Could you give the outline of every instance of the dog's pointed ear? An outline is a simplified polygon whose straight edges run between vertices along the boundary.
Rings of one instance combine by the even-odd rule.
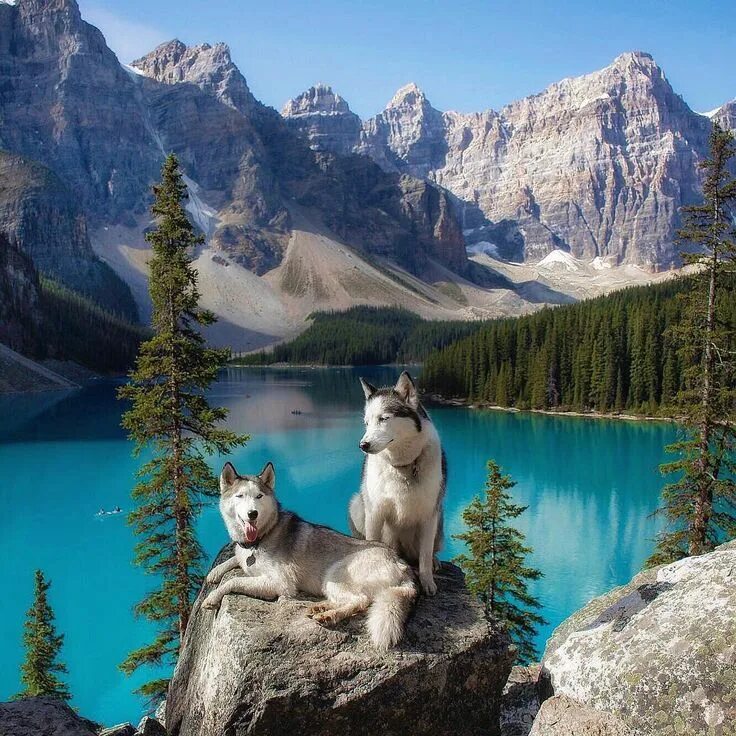
[[[222,493],[235,483],[239,476],[234,466],[230,462],[226,462],[222,470],[220,477],[220,489]]]
[[[377,391],[377,388],[365,380],[361,376],[360,381],[366,400],[370,399]]]
[[[404,371],[400,375],[394,388],[397,394],[405,401],[415,408],[419,405],[419,399],[417,389],[413,380],[408,372]]]
[[[261,472],[258,476],[261,481],[273,492],[275,485],[275,469],[272,463],[268,461]]]

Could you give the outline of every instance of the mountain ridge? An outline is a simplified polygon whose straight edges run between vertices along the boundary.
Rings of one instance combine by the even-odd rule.
[[[535,262],[559,248],[578,258],[610,258],[617,264],[637,264],[655,272],[679,265],[675,236],[681,206],[697,201],[700,185],[698,163],[706,153],[709,120],[690,109],[674,91],[650,53],[637,51],[620,54],[604,69],[554,82],[542,91],[495,109],[472,113],[436,110],[415,82],[400,88],[381,112],[363,121],[351,149],[371,158],[387,170],[406,172],[445,187],[457,198],[469,246],[489,240],[505,258]],[[311,116],[303,94],[286,104],[281,113],[318,151],[331,148],[330,130],[340,123]],[[728,115],[728,102],[714,116],[728,127],[735,127],[736,115]],[[291,113],[294,105],[300,109],[298,117]],[[325,94],[337,94],[327,84]],[[354,115],[346,104],[345,116]]]
[[[495,113],[463,117],[435,110],[416,85],[406,85],[393,99],[386,117],[377,116],[367,128],[326,85],[318,85],[283,116],[255,98],[225,43],[186,45],[174,38],[128,65],[121,65],[98,30],[84,21],[74,0],[22,0],[16,5],[0,4],[0,77],[5,86],[0,102],[0,148],[31,166],[42,166],[59,186],[13,189],[0,204],[0,229],[32,260],[34,268],[112,308],[109,297],[122,290],[145,322],[150,311],[146,282],[148,248],[143,235],[153,224],[148,209],[163,158],[172,151],[179,158],[189,191],[188,211],[207,239],[195,255],[204,302],[220,317],[214,340],[239,350],[254,349],[300,332],[311,311],[345,308],[357,304],[399,304],[422,315],[446,319],[471,319],[521,313],[619,286],[622,279],[651,279],[644,271],[621,271],[615,278],[584,266],[571,286],[551,270],[518,268],[508,260],[540,261],[551,251],[564,249],[582,262],[637,262],[637,253],[623,259],[615,247],[597,247],[599,235],[569,237],[582,227],[615,230],[615,223],[592,223],[597,205],[575,217],[556,212],[566,231],[548,218],[550,171],[532,172],[537,179],[518,191],[523,176],[511,166],[501,186],[486,174],[509,165],[508,143],[515,131]],[[658,191],[652,203],[644,192],[612,187],[624,201],[642,199],[652,211],[677,205]],[[61,239],[36,227],[23,212],[41,213],[38,222],[57,222],[54,233],[76,233]],[[492,218],[484,210],[491,202],[507,208],[511,201],[513,212]],[[474,175],[491,183],[464,197]],[[112,270],[111,282],[89,275]],[[549,130],[536,130],[538,147]],[[360,151],[352,143],[357,131]]]
[[[247,314],[238,293],[223,294],[222,283],[253,289],[256,281],[286,264],[289,248],[299,250],[313,233],[328,231],[332,249],[351,248],[352,258],[393,282],[385,298],[425,311],[406,284],[417,277],[438,305],[444,299],[430,280],[445,268],[453,279],[475,276],[465,252],[464,239],[451,198],[433,184],[396,173],[388,173],[366,158],[313,152],[285,123],[277,112],[256,100],[224,43],[187,46],[174,39],[128,65],[121,65],[98,30],[84,21],[74,0],[24,0],[0,7],[0,76],[6,83],[0,103],[0,149],[43,166],[75,197],[68,219],[78,224],[77,255],[86,262],[63,282],[80,290],[76,271],[112,266],[133,292],[143,320],[150,310],[145,284],[150,192],[166,153],[177,153],[189,188],[188,210],[208,241],[195,258],[203,265],[203,291],[220,315],[231,315],[233,329],[221,338],[241,349],[250,346],[249,338],[272,341],[299,330],[308,312],[301,313],[276,275],[256,288],[278,303],[276,322],[254,304]],[[11,192],[0,227],[30,255],[39,270],[63,260],[63,249],[53,238],[32,236],[12,218],[27,192]],[[333,296],[316,290],[308,307],[331,308]],[[462,317],[464,305],[450,301],[440,311]],[[88,288],[89,295],[104,303],[104,288]],[[297,209],[300,231],[310,236],[293,238]],[[60,190],[51,199],[57,209],[66,195]],[[293,256],[289,268],[304,260]]]

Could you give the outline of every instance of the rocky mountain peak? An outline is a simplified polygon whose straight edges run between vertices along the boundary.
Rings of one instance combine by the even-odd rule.
[[[640,71],[661,73],[661,69],[656,63],[651,54],[641,51],[630,51],[621,54],[615,58],[610,67],[621,69],[629,69],[634,68]]]
[[[443,113],[435,109],[415,83],[401,88],[380,114],[364,122],[354,151],[368,156],[385,169],[429,180],[450,190],[459,203],[466,228],[486,240],[491,237],[481,224],[484,219],[493,227],[500,251],[527,260],[540,260],[557,248],[570,252],[577,258],[612,257],[617,264],[633,263],[657,270],[678,262],[674,240],[681,206],[698,200],[700,183],[697,164],[707,149],[708,120],[694,113],[674,90],[651,55],[642,51],[630,51],[617,56],[608,66],[585,75],[564,79],[535,94],[505,106],[497,113]],[[713,117],[730,129],[736,127],[736,105],[724,105]],[[330,147],[330,138],[315,119],[308,132],[310,140],[320,139],[322,147]],[[514,223],[518,230],[497,229],[503,223]]]
[[[15,6],[27,13],[36,13],[41,12],[48,14],[70,13],[81,21],[81,14],[76,0],[4,0],[3,4]]]
[[[359,146],[357,151],[370,156],[380,165],[388,170],[398,171],[419,178],[428,178],[429,172],[440,164],[447,149],[445,138],[445,126],[442,113],[433,108],[423,91],[414,83],[409,83],[397,91],[382,113],[365,122]]]
[[[413,108],[423,108],[426,106],[431,107],[431,106],[425,94],[414,82],[410,82],[398,90],[386,106],[386,110],[406,107]]]
[[[282,116],[287,117],[294,117],[300,115],[320,114],[325,115],[347,115],[352,113],[346,100],[332,90],[331,86],[322,83],[318,83],[296,97],[288,101],[282,109]]]
[[[171,66],[179,63],[187,50],[187,46],[178,39],[173,39],[161,44],[148,54],[132,62],[129,64],[143,72],[148,76],[159,81],[163,81],[162,77],[166,69]]]
[[[344,155],[350,154],[358,144],[362,123],[359,117],[351,111],[347,102],[328,85],[318,83],[284,105],[282,114],[290,128],[305,137],[313,151],[330,151]]]
[[[194,46],[187,46],[177,39],[160,45],[147,55],[132,62],[131,66],[137,69],[146,76],[164,84],[193,83],[225,104],[241,112],[251,111],[258,104],[248,88],[246,80],[232,60],[229,47],[224,43],[217,43],[213,45],[206,43]]]
[[[722,127],[735,133],[736,133],[736,98],[718,108],[710,114],[711,119]]]

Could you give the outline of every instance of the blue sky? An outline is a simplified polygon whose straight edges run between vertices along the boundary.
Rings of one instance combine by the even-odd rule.
[[[317,81],[330,83],[363,118],[379,112],[399,87],[413,80],[423,89],[435,107],[466,112],[494,108],[541,90],[553,81],[599,69],[625,50],[650,51],[678,93],[697,111],[706,111],[736,97],[736,0],[614,0],[495,1],[371,0],[367,2],[322,0],[78,0],[84,17],[102,29],[121,61],[129,61],[174,36],[188,44],[225,41],[256,97],[280,109],[283,103]]]

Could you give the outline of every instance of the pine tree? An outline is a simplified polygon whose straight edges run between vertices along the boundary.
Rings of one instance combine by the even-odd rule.
[[[55,697],[65,701],[71,698],[68,687],[57,675],[67,673],[67,667],[58,660],[64,637],[56,632],[53,611],[49,603],[47,594],[51,584],[45,579],[41,570],[36,570],[35,577],[33,604],[27,613],[27,617],[24,627],[23,642],[26,652],[25,659],[21,667],[21,681],[25,688],[15,698],[31,697],[43,695]]]
[[[536,658],[534,639],[536,627],[547,622],[534,611],[540,608],[540,602],[528,591],[528,581],[538,580],[543,575],[540,571],[525,565],[525,559],[533,550],[524,544],[524,534],[507,523],[523,514],[527,507],[514,504],[508,491],[516,485],[509,477],[502,475],[500,467],[490,459],[487,464],[487,476],[483,497],[475,497],[462,514],[467,531],[452,537],[466,543],[469,554],[462,554],[455,560],[465,572],[467,586],[483,603],[487,618],[491,616],[505,625],[517,647],[519,663],[528,663]]]
[[[163,166],[161,183],[154,187],[156,228],[146,236],[154,251],[150,263],[149,289],[153,307],[153,338],[142,344],[129,384],[120,389],[119,397],[133,402],[123,417],[123,424],[136,444],[136,454],[150,449],[154,457],[139,470],[139,481],[132,494],[137,506],[128,519],[140,539],[135,548],[135,562],[155,576],[159,587],[137,604],[134,611],[159,625],[155,641],[131,653],[120,667],[129,674],[144,665],[170,665],[178,652],[186,630],[194,596],[201,582],[203,554],[193,526],[206,497],[217,495],[218,483],[204,457],[212,453],[224,454],[247,439],[217,425],[228,416],[226,409],[210,406],[203,393],[229,358],[229,350],[208,348],[199,328],[214,323],[214,315],[198,307],[197,271],[192,267],[192,251],[204,241],[194,230],[182,205],[188,194],[175,156],[169,155]],[[160,678],[146,684],[138,691],[152,700],[163,696],[168,681]]]
[[[706,552],[721,542],[736,536],[736,485],[733,480],[736,469],[736,353],[734,349],[734,326],[724,314],[724,300],[733,289],[736,266],[735,218],[736,182],[728,169],[736,153],[733,135],[714,124],[710,139],[710,156],[701,165],[704,172],[704,203],[686,209],[684,226],[678,235],[695,246],[696,252],[682,253],[685,261],[696,266],[691,289],[686,295],[683,319],[675,332],[683,362],[689,366],[684,373],[685,387],[677,398],[684,421],[684,437],[666,449],[680,457],[661,467],[664,474],[678,473],[679,477],[663,489],[661,513],[669,524],[658,537],[655,551],[648,563],[656,564]]]

